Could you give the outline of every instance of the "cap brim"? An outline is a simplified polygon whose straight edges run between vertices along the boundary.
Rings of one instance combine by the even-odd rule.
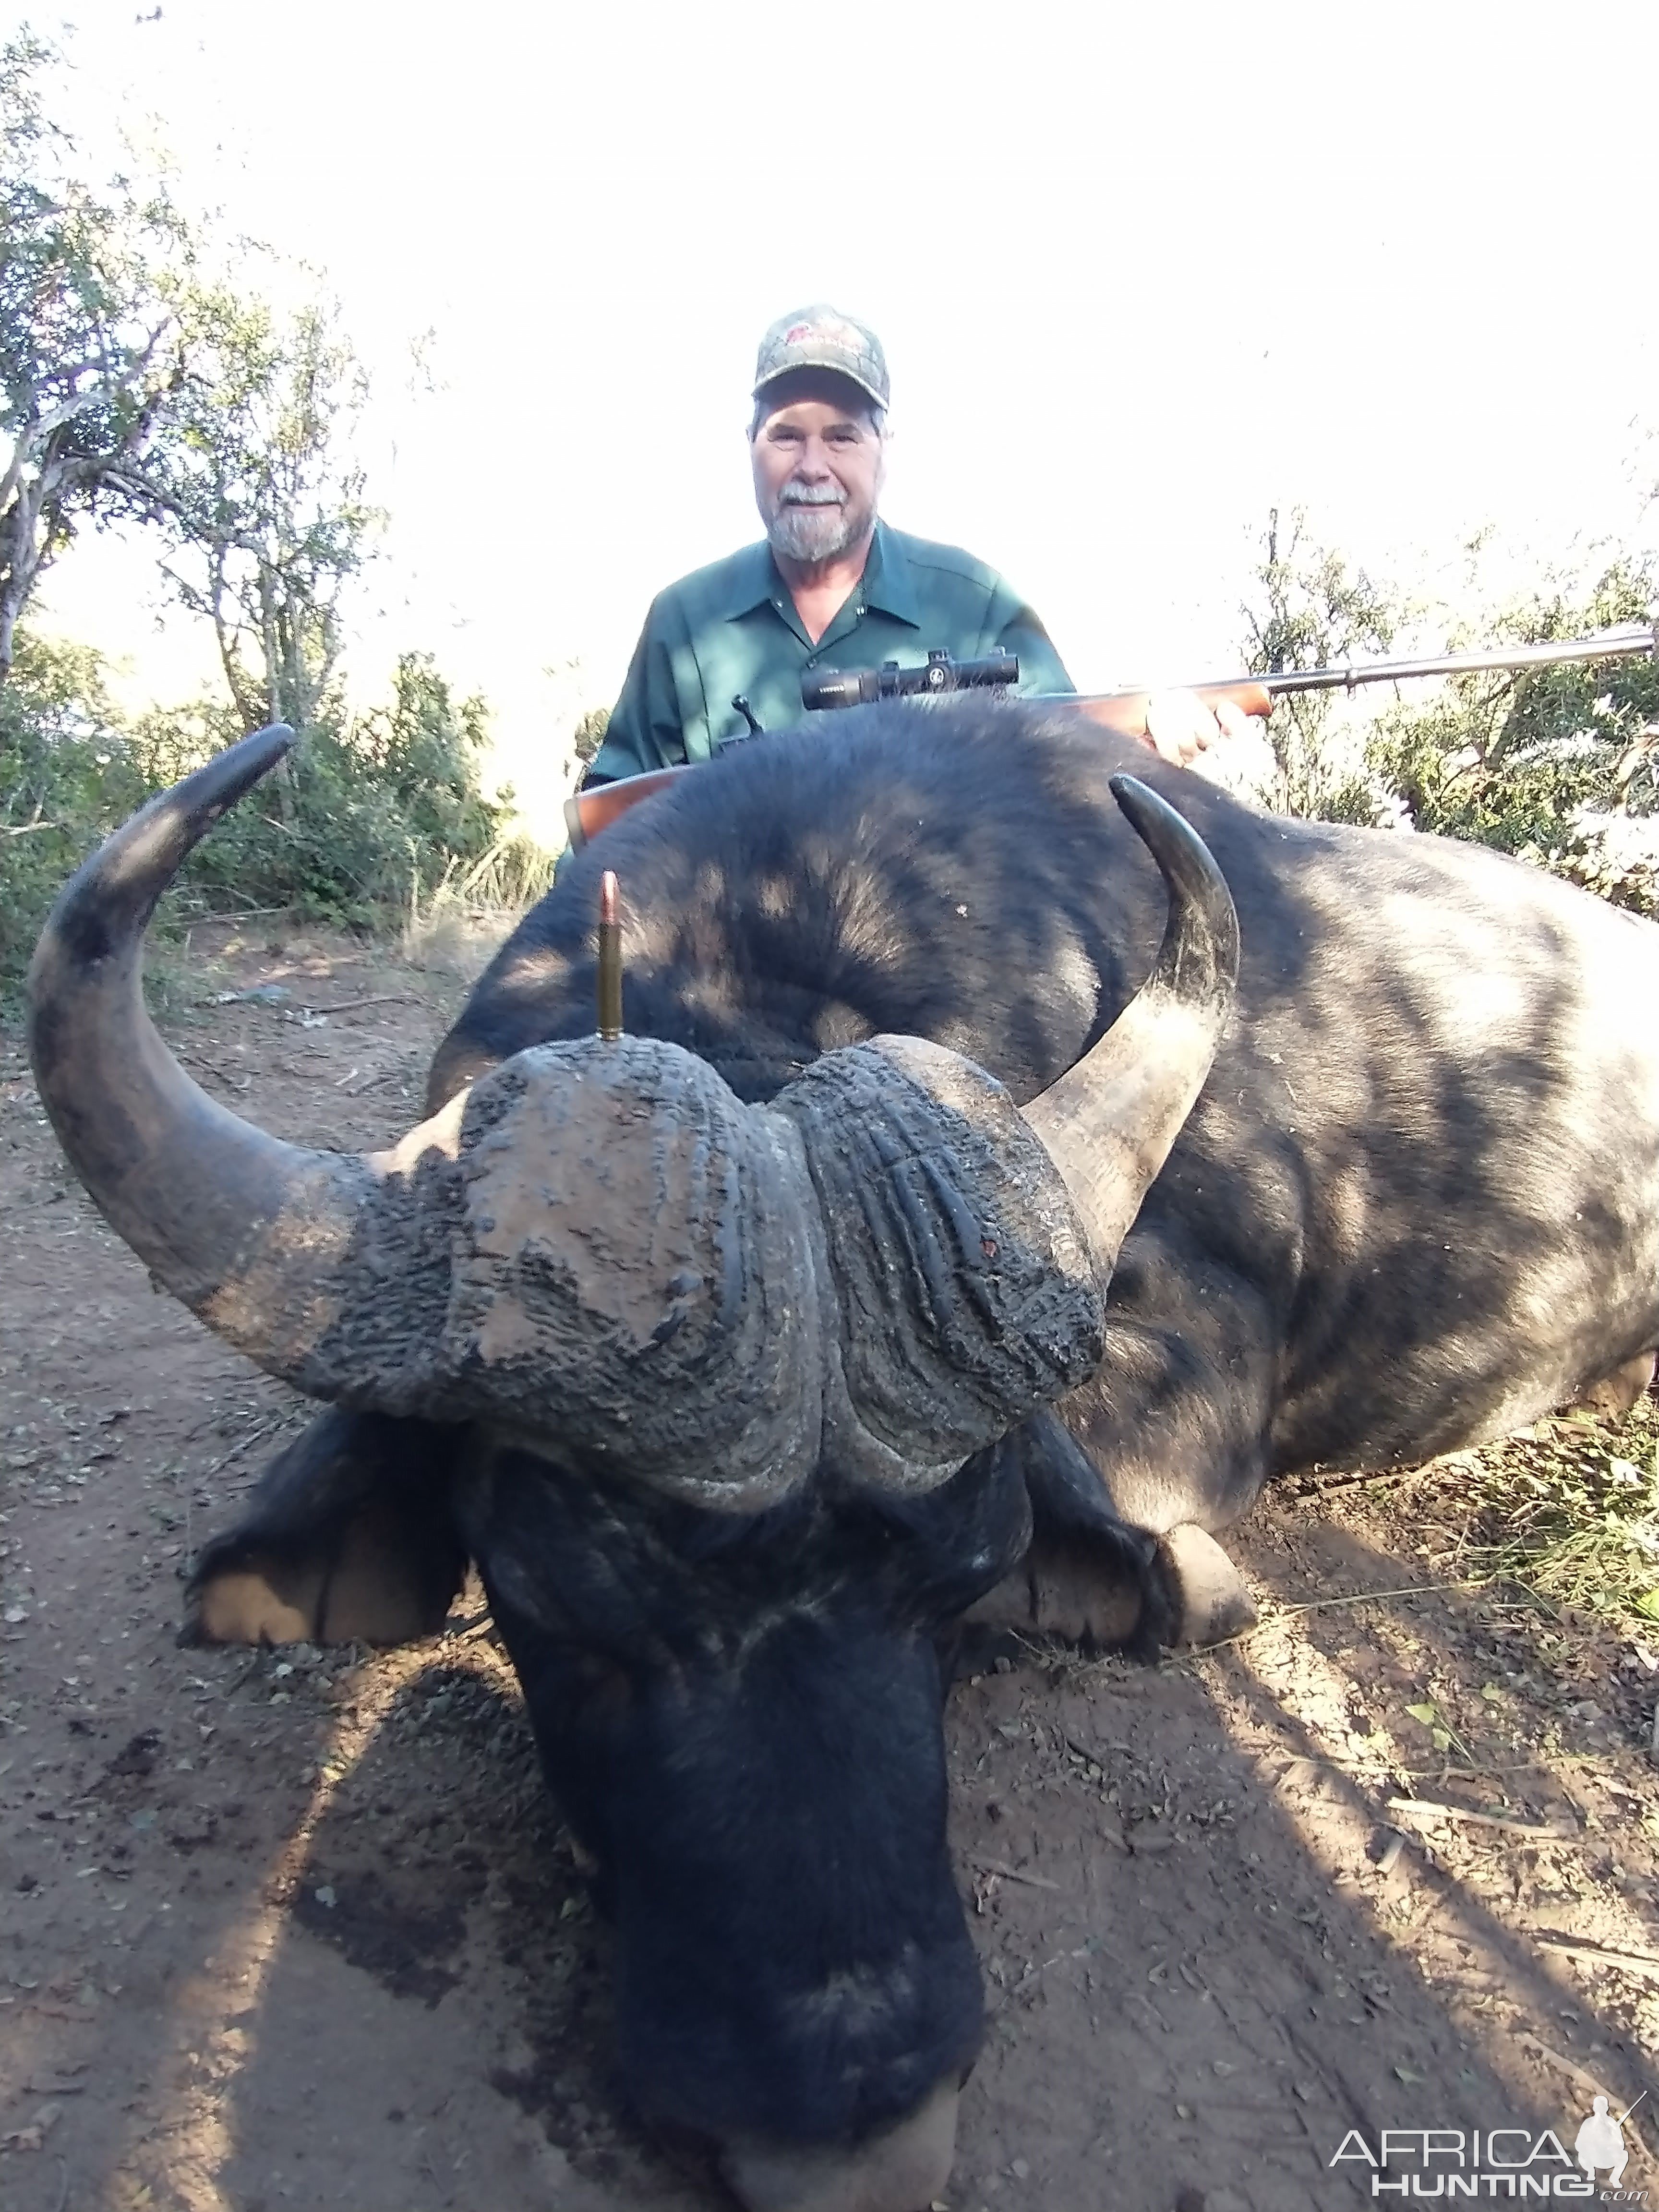
[[[805,373],[830,375],[863,392],[873,404],[884,410],[889,404],[888,398],[860,375],[840,362],[798,360],[774,371],[752,388],[751,397],[757,399],[773,386],[787,378]]]

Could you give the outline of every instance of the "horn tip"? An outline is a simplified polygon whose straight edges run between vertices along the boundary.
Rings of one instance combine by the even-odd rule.
[[[1125,771],[1111,776],[1109,786],[1118,805],[1159,868],[1171,895],[1200,911],[1213,945],[1215,967],[1230,988],[1237,975],[1240,948],[1237,910],[1221,870],[1200,833],[1187,816],[1149,785]]]

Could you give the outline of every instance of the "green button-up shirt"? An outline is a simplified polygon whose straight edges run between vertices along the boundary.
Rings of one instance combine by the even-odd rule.
[[[926,541],[878,522],[864,574],[817,644],[809,638],[767,544],[754,544],[669,586],[654,600],[588,781],[605,781],[708,756],[747,730],[732,697],[744,695],[766,731],[802,722],[801,678],[812,670],[871,670],[888,660],[920,666],[930,651],[945,647],[957,659],[981,658],[1001,647],[1018,656],[1020,691],[1072,693],[1074,688],[1036,612],[994,571],[960,550]]]

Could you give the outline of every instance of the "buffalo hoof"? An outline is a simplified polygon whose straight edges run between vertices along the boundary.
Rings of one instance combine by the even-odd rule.
[[[1086,1651],[1118,1649],[1133,1639],[1142,1618],[1141,1592],[1115,1559],[1103,1563],[1074,1536],[1035,1539],[1021,1565],[972,1607],[963,1619],[969,1629],[1010,1632],[1018,1636],[1055,1639]]]
[[[197,1559],[186,1591],[185,1644],[359,1641],[384,1645],[415,1640],[441,1627],[465,1570],[466,1558],[451,1523],[445,1499],[445,1472],[453,1443],[442,1432],[422,1424],[334,1412],[317,1417],[266,1468],[238,1524],[209,1541]]]
[[[748,2212],[922,2212],[944,2193],[953,2162],[958,2091],[942,2084],[915,2113],[852,2150],[830,2146],[790,2146],[741,2141],[728,2146],[721,2162],[726,2180]]]
[[[1589,1386],[1576,1402],[1578,1407],[1593,1413],[1615,1418],[1626,1414],[1652,1383],[1656,1370],[1656,1353],[1651,1351],[1634,1357]]]
[[[1234,1565],[1213,1538],[1195,1524],[1180,1524],[1158,1540],[1156,1565],[1170,1605],[1170,1619],[1164,1637],[1170,1645],[1201,1646],[1220,1643],[1255,1626],[1258,1612]]]
[[[435,1571],[422,1548],[410,1544],[402,1517],[370,1510],[312,1551],[268,1550],[235,1529],[203,1548],[191,1579],[182,1641],[190,1644],[365,1643],[376,1645],[398,1645],[437,1632],[447,1618],[456,1575],[444,1560]]]

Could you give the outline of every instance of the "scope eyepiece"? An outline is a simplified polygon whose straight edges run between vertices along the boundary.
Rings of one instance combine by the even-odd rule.
[[[829,672],[803,679],[802,696],[805,707],[809,710],[845,707],[868,702],[878,696],[876,672]]]

